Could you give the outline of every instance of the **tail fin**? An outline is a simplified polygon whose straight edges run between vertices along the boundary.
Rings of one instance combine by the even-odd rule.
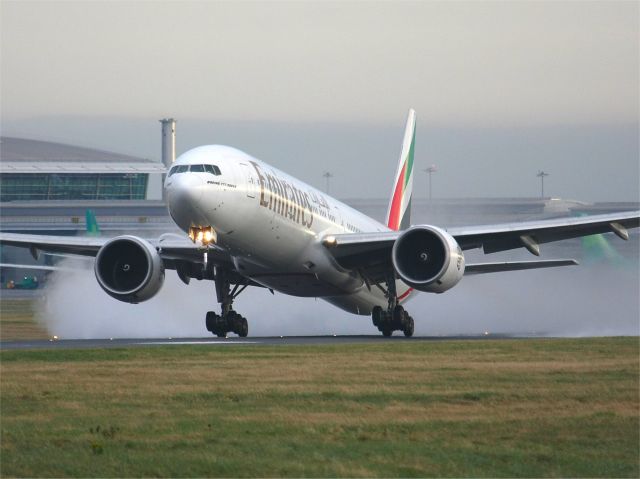
[[[99,226],[96,219],[95,214],[92,210],[88,209],[86,211],[86,229],[87,235],[92,236],[99,236],[100,232]]]
[[[410,218],[414,163],[415,126],[416,114],[414,110],[410,109],[408,115],[399,163],[394,182],[394,186],[389,205],[386,222],[388,227],[393,230],[407,229],[410,225]]]

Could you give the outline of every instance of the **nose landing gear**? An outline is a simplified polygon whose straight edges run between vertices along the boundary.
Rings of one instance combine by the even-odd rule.
[[[411,337],[414,332],[414,320],[402,306],[398,302],[397,294],[395,286],[395,278],[392,276],[386,280],[387,286],[386,294],[388,298],[388,307],[386,311],[381,306],[375,306],[372,311],[372,319],[373,323],[385,337],[390,337],[394,331],[398,330],[402,331],[406,337]]]
[[[247,286],[247,284],[236,283],[232,291],[227,272],[221,268],[216,268],[215,275],[215,282],[217,299],[221,306],[221,314],[211,311],[207,312],[205,321],[206,329],[218,337],[226,337],[230,331],[241,337],[246,337],[248,334],[248,322],[244,317],[232,309],[233,301]]]

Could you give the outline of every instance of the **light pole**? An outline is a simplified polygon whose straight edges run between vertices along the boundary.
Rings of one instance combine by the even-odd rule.
[[[321,175],[325,178],[326,182],[326,187],[325,191],[328,195],[329,194],[330,188],[330,179],[334,176],[331,172],[327,171]]]
[[[432,174],[436,172],[438,170],[437,169],[436,165],[432,165],[427,168],[423,169],[424,172],[428,173],[428,191],[427,195],[430,202],[431,202],[432,198]]]
[[[543,171],[544,170],[539,170],[539,171],[536,176],[540,178],[541,182],[541,198],[544,198],[544,179],[545,177],[550,175],[550,174]]]

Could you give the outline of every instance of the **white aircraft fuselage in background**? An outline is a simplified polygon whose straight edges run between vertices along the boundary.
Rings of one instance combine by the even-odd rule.
[[[179,227],[187,233],[192,226],[212,226],[217,233],[217,244],[231,254],[237,270],[261,285],[289,295],[308,297],[319,297],[351,313],[369,315],[375,305],[386,307],[387,299],[381,289],[367,287],[361,275],[341,268],[320,241],[329,235],[354,233],[391,231],[388,227],[301,181],[269,165],[238,150],[227,146],[211,145],[192,149],[177,158],[165,181],[166,197],[170,215]],[[396,285],[399,301],[407,300],[413,290],[398,279]],[[190,171],[193,165],[209,165],[218,167],[211,172]],[[181,166],[187,166],[190,170],[182,172]]]

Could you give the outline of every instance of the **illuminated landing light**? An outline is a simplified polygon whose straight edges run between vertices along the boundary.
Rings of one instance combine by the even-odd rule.
[[[189,228],[188,235],[192,242],[197,243],[201,243],[203,247],[211,244],[215,244],[217,241],[217,235],[215,231],[212,226],[193,226]]]
[[[330,236],[325,237],[323,241],[324,246],[328,247],[332,247],[336,246],[337,242],[337,240],[335,236],[330,235]]]

